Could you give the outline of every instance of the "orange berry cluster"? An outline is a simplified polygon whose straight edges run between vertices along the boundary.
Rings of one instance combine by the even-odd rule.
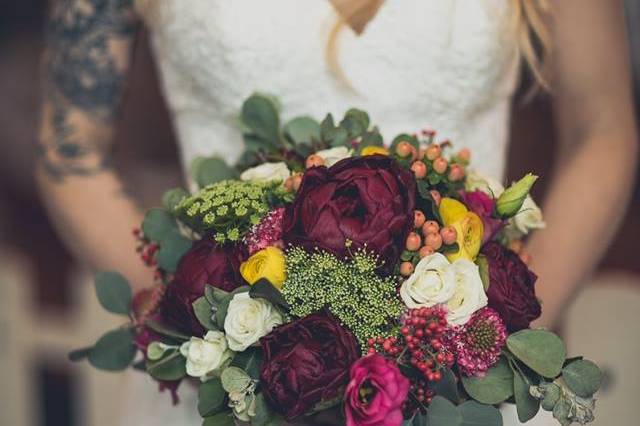
[[[452,163],[443,156],[443,147],[448,143],[430,143],[424,148],[417,149],[410,143],[406,141],[401,141],[396,146],[395,153],[401,158],[410,160],[410,167],[417,179],[426,179],[430,171],[432,171],[439,175],[447,177],[450,182],[458,182],[463,180],[466,172],[463,164],[469,163],[470,155],[469,149],[463,149],[454,157],[456,161]]]
[[[454,228],[449,226],[441,227],[439,223],[433,220],[427,220],[423,212],[419,210],[414,210],[414,231],[410,232],[406,240],[405,249],[409,252],[414,253],[418,253],[420,259],[439,251],[444,246],[455,243],[457,239],[457,232]],[[414,270],[414,262],[409,261],[401,262],[400,269],[400,274],[405,277],[410,276]]]

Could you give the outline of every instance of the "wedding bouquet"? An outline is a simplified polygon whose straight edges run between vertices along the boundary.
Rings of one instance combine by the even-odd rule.
[[[254,95],[243,104],[240,117],[247,151],[234,168],[217,158],[199,158],[193,163],[194,193],[175,188],[164,195],[162,208],[150,209],[136,235],[142,260],[156,270],[156,285],[134,295],[125,279],[116,272],[100,273],[96,280],[97,296],[105,309],[128,317],[128,324],[104,335],[92,347],[71,352],[72,360],[87,359],[95,368],[117,371],[131,366],[143,370],[176,396],[176,388],[189,381],[199,387],[198,409],[205,425],[232,425],[236,419],[259,426],[298,421],[333,407],[341,424],[358,425],[502,425],[499,403],[515,403],[522,423],[534,418],[540,407],[551,412],[562,425],[593,420],[594,396],[602,377],[597,365],[580,357],[567,358],[562,340],[550,331],[528,327],[542,312],[534,290],[536,275],[528,269],[522,239],[533,229],[544,227],[540,210],[528,194],[537,177],[529,174],[505,189],[497,182],[472,171],[468,149],[451,154],[451,143],[435,141],[435,131],[399,135],[387,146],[365,112],[352,108],[337,125],[329,114],[320,124],[308,117],[298,117],[280,126],[278,101],[266,95]]]

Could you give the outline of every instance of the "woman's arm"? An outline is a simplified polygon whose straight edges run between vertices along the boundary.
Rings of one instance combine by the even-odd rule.
[[[532,237],[529,246],[533,261],[533,268],[539,275],[538,295],[543,301],[543,315],[538,325],[555,326],[563,309],[580,285],[598,264],[623,217],[633,183],[638,153],[636,128],[634,120],[629,62],[622,2],[613,0],[556,0],[553,4],[555,22],[552,29],[554,35],[555,53],[553,58],[555,110],[560,146],[555,166],[554,180],[544,206],[548,226],[546,230]]]
[[[97,269],[116,269],[124,273],[137,289],[152,284],[152,271],[142,265],[135,255],[135,241],[130,231],[140,224],[142,215],[132,201],[125,196],[122,183],[109,164],[109,153],[114,132],[114,124],[124,88],[137,26],[131,0],[58,0],[53,6],[47,32],[47,46],[44,57],[44,86],[40,137],[41,156],[36,172],[41,194],[60,234],[77,256]]]

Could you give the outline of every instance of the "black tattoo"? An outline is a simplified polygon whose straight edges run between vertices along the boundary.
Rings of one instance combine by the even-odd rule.
[[[47,50],[45,56],[45,68],[46,76],[45,95],[51,108],[50,121],[52,137],[41,146],[42,156],[45,168],[51,176],[61,180],[67,175],[89,175],[103,170],[107,164],[104,148],[94,141],[84,140],[76,130],[78,120],[106,127],[113,121],[123,89],[125,71],[113,51],[113,47],[129,41],[136,29],[132,0],[58,0],[52,12],[47,31]]]

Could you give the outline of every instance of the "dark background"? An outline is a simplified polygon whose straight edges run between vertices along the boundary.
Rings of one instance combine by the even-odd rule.
[[[2,1],[0,5],[0,145],[3,149],[0,153],[0,255],[8,253],[23,260],[27,270],[25,307],[37,323],[51,317],[71,320],[78,305],[72,276],[77,266],[54,232],[38,197],[32,174],[33,165],[36,160],[36,137],[38,116],[39,58],[43,43],[42,31],[46,10],[46,1],[36,0]],[[175,142],[168,115],[159,92],[157,78],[145,37],[136,49],[132,76],[117,134],[115,147],[116,165],[124,175],[129,189],[147,208],[159,200],[162,189],[179,184],[180,179]],[[555,141],[550,96],[540,96],[525,102],[528,76],[523,75],[523,85],[514,103],[508,176],[513,179],[530,170],[544,177],[536,187],[536,197],[540,200],[550,179]],[[63,358],[37,354],[32,357],[28,380],[32,380],[30,408],[37,412],[35,425],[78,425],[83,423],[77,406],[82,380]],[[620,232],[600,266],[603,270],[623,270],[640,273],[637,244],[640,239],[640,189],[636,187],[634,197]],[[631,37],[635,37],[640,25],[640,9],[636,0],[628,4]],[[633,52],[637,54],[640,46],[633,41]],[[0,346],[4,342],[0,322]],[[640,55],[635,55],[634,59],[639,66]]]

